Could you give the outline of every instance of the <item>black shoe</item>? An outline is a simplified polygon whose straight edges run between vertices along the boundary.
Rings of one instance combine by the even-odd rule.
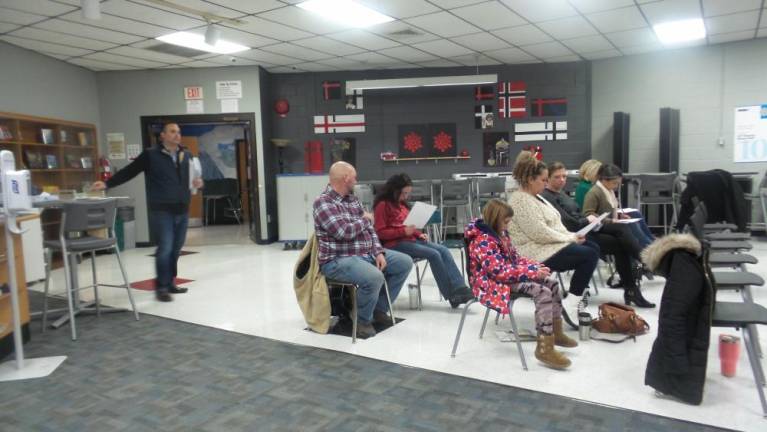
[[[168,292],[172,294],[183,294],[188,292],[188,288],[183,287],[179,287],[175,285],[173,285],[169,288]]]
[[[374,309],[373,318],[373,322],[383,325],[387,326],[391,326],[392,325],[392,321],[390,317],[387,313]],[[359,329],[359,325],[358,323],[358,327]]]
[[[364,339],[375,336],[376,332],[374,328],[371,323],[358,322],[356,334],[357,337]]]
[[[167,291],[156,291],[156,299],[161,302],[171,302],[173,299],[169,292]]]
[[[653,308],[657,306],[655,304],[650,302],[643,297],[641,290],[637,287],[631,287],[625,289],[624,294],[624,303],[629,306],[633,303],[640,308]]]
[[[452,309],[454,309],[463,304],[467,303],[475,298],[471,290],[467,287],[463,287],[457,289],[455,294],[450,298],[448,299]]]

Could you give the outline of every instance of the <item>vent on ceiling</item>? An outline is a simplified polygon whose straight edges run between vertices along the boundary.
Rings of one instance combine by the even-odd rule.
[[[395,38],[406,38],[418,36],[422,36],[424,34],[411,28],[406,28],[406,29],[388,33],[386,35]]]
[[[161,53],[190,58],[195,57],[202,55],[209,54],[208,52],[180,46],[171,44],[162,43],[145,48],[145,49]]]

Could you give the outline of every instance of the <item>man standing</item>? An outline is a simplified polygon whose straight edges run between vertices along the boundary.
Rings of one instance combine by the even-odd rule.
[[[361,203],[352,193],[357,180],[356,169],[346,162],[336,162],[331,167],[329,173],[329,187],[314,201],[313,212],[316,236],[319,243],[319,261],[322,273],[328,278],[356,284],[358,288],[357,294],[358,316],[357,336],[367,338],[376,334],[371,322],[390,323],[391,318],[387,316],[388,305],[386,294],[382,288],[386,280],[392,302],[394,302],[413,266],[412,260],[408,255],[383,248],[374,229],[373,215],[363,210]]]
[[[145,173],[147,185],[147,200],[150,212],[150,228],[158,245],[155,256],[156,268],[156,278],[155,289],[156,297],[159,301],[168,302],[172,300],[171,294],[187,293],[187,288],[179,288],[174,283],[177,272],[177,263],[181,249],[185,241],[188,222],[188,211],[191,197],[189,175],[190,171],[189,166],[191,155],[184,147],[180,146],[181,136],[179,125],[175,123],[166,123],[160,135],[161,143],[154,147],[146,149],[132,162],[117,173],[105,183],[100,181],[93,184],[93,189],[102,190],[118,186],[130,180],[140,173]],[[202,178],[196,178],[191,182],[195,188],[201,188],[203,184]]]

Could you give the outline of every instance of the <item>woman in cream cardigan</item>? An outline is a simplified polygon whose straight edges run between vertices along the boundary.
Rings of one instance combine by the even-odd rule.
[[[513,170],[513,175],[521,189],[513,192],[508,200],[514,212],[509,228],[509,232],[520,254],[542,263],[553,271],[562,271],[575,270],[570,282],[569,293],[563,301],[564,312],[571,323],[577,323],[577,311],[586,307],[588,299],[588,284],[599,260],[600,250],[597,244],[567,230],[562,223],[559,212],[546,200],[539,195],[544,190],[548,177],[547,167],[545,163],[534,158],[529,152],[523,151],[518,157]]]

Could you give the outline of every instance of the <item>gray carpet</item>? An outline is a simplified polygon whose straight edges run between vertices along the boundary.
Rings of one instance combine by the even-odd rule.
[[[718,429],[642,413],[589,404],[562,397],[411,368],[352,355],[244,335],[146,315],[137,323],[128,313],[78,319],[79,341],[70,341],[68,327],[41,334],[39,322],[33,322],[31,342],[26,346],[27,357],[67,355],[68,359],[50,378],[0,384],[0,428],[3,432],[54,431],[333,431],[640,431],[713,431]],[[33,310],[41,297],[32,293]]]

